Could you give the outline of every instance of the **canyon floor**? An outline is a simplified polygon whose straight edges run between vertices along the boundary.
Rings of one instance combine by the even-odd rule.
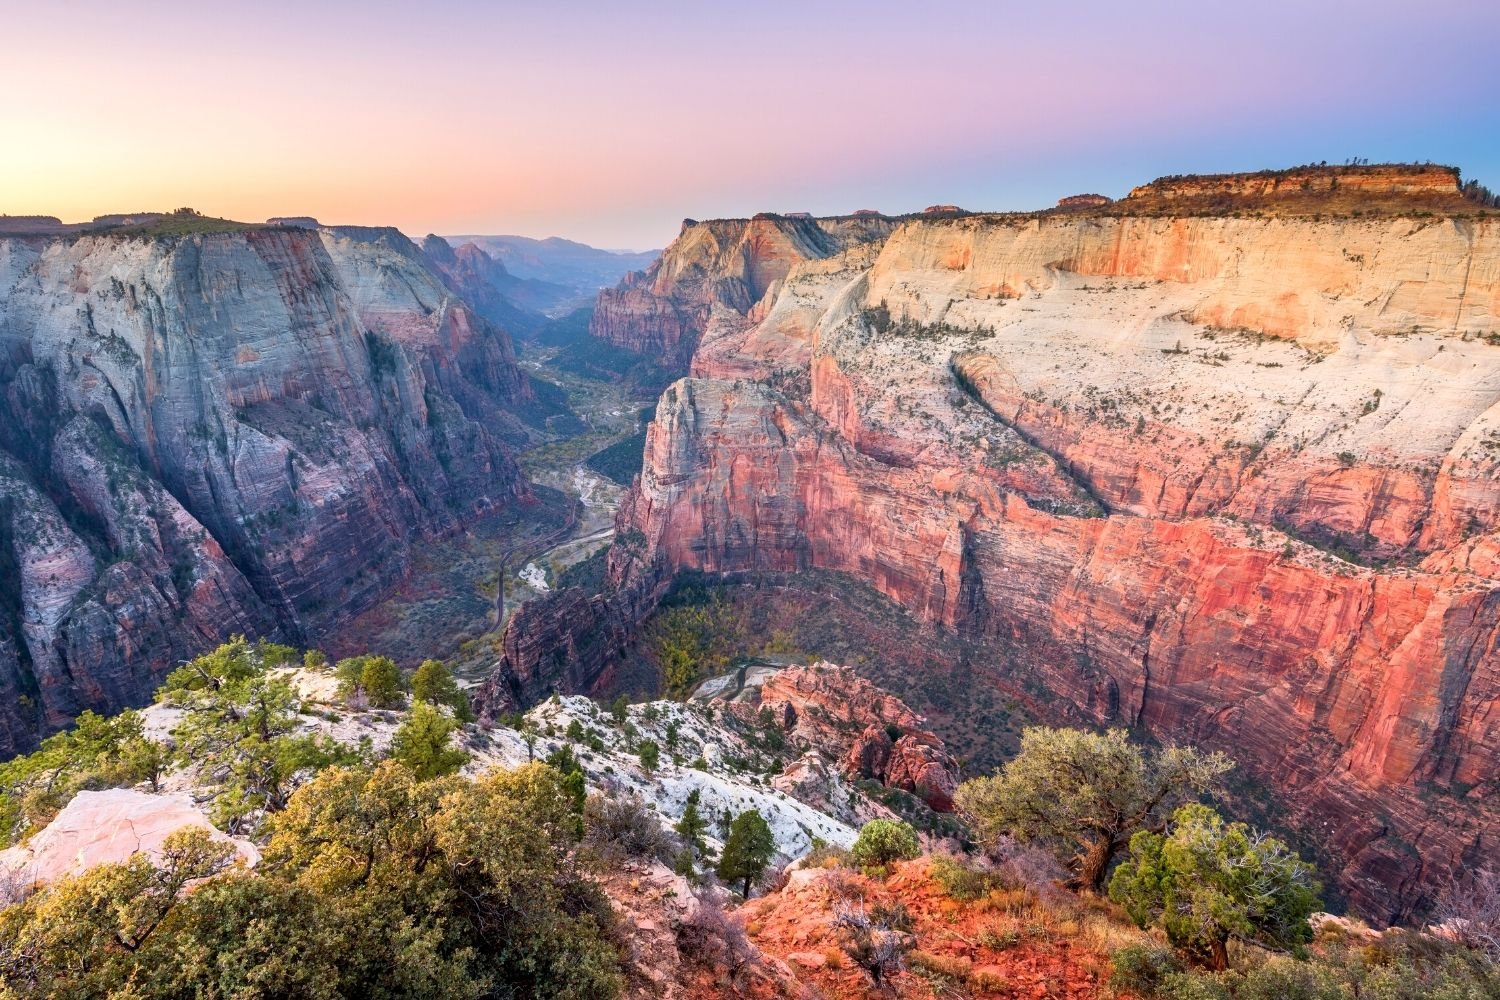
[[[479,518],[452,535],[431,541],[415,553],[409,573],[385,597],[324,643],[334,657],[375,650],[407,663],[430,657],[450,660],[458,674],[473,682],[482,679],[492,665],[505,621],[496,621],[497,589],[503,571],[506,620],[520,604],[556,589],[569,570],[602,551],[613,539],[615,514],[625,487],[589,467],[589,458],[639,433],[643,401],[631,383],[569,368],[559,362],[560,348],[527,343],[520,345],[518,363],[541,384],[555,386],[565,398],[571,415],[548,423],[541,441],[518,455],[519,466],[533,485],[536,503]]]

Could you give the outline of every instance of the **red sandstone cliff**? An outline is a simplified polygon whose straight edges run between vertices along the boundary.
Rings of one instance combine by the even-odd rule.
[[[1029,218],[973,217],[908,221],[863,256],[846,252],[793,264],[775,292],[738,313],[739,328],[704,340],[687,378],[665,392],[649,433],[643,472],[619,522],[646,543],[611,553],[613,581],[641,593],[680,570],[831,569],[855,575],[918,613],[997,649],[995,684],[1026,692],[1041,713],[1128,724],[1231,751],[1250,778],[1282,796],[1295,824],[1345,862],[1337,876],[1360,907],[1378,918],[1405,915],[1448,876],[1492,851],[1500,826],[1494,785],[1500,762],[1500,345],[1500,224],[1476,218],[1246,219],[1194,216],[1152,219],[1068,214]],[[688,228],[679,242],[694,246],[714,235]],[[716,280],[707,262],[694,287]]]

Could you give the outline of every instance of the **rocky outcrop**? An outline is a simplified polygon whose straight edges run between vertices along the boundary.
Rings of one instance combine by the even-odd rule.
[[[621,628],[616,624],[617,610],[602,596],[591,597],[575,586],[525,603],[515,611],[502,633],[502,655],[474,699],[481,717],[489,720],[530,707],[553,693],[589,692],[625,644]]]
[[[1262,197],[1298,198],[1341,190],[1366,195],[1410,195],[1415,194],[1456,195],[1459,190],[1459,171],[1452,167],[1436,165],[1381,164],[1377,165],[1311,166],[1265,172],[1210,175],[1184,175],[1165,177],[1132,189],[1129,198],[1194,199],[1209,197],[1257,198]]]
[[[0,699],[0,754],[15,752],[85,708],[106,711],[146,699],[174,663],[236,631],[309,640],[361,609],[404,573],[412,542],[426,533],[450,531],[477,513],[531,500],[506,440],[524,442],[529,432],[515,414],[532,396],[505,333],[474,314],[419,249],[394,230],[243,228],[181,236],[83,235],[0,239],[0,566],[16,570],[0,574],[0,690],[16,695]]]
[[[78,792],[47,826],[24,844],[0,851],[0,874],[22,882],[48,884],[66,876],[80,874],[102,864],[126,864],[138,853],[159,864],[167,838],[181,829],[205,830],[211,840],[231,846],[233,862],[253,866],[260,861],[259,849],[248,840],[230,837],[213,827],[189,794],[152,794],[127,788]]]
[[[942,740],[926,728],[926,723],[898,698],[860,677],[850,668],[822,663],[777,671],[763,683],[753,708],[767,711],[783,727],[792,745],[835,755],[848,777],[870,779],[913,793],[937,811],[951,811],[958,778],[958,763],[948,754]]]
[[[638,484],[621,508],[621,536],[645,541],[609,557],[615,586],[665,581],[678,572],[825,569],[857,576],[922,617],[992,651],[992,681],[1046,717],[1128,725],[1230,751],[1252,783],[1273,790],[1361,910],[1383,920],[1412,913],[1455,871],[1472,865],[1500,833],[1493,786],[1500,759],[1500,560],[1500,226],[1490,219],[1403,214],[1376,198],[1380,210],[1345,219],[1062,214],[912,219],[860,254],[846,252],[796,262],[730,334],[704,337],[689,377],[662,395]],[[692,290],[713,286],[716,275],[702,257]],[[708,222],[682,235],[693,246],[717,230]]]
[[[1112,204],[1112,198],[1096,193],[1088,193],[1064,197],[1058,200],[1057,208],[1098,208]]]

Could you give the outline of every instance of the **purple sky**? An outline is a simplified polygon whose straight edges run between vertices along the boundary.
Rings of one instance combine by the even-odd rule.
[[[617,3],[346,2],[342,1],[0,3],[5,40],[0,41],[0,212],[60,214],[66,218],[183,205],[242,219],[309,213],[326,221],[395,224],[408,231],[553,233],[612,247],[662,246],[682,219],[783,211],[913,210],[938,201],[975,209],[1035,208],[1081,190],[1115,195],[1163,173],[1244,170],[1350,158],[1445,161],[1500,189],[1500,1],[1436,0],[1432,2],[1092,3]]]

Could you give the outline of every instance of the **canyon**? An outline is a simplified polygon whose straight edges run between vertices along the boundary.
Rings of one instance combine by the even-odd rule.
[[[609,636],[569,684],[592,685],[626,655],[634,630],[682,574],[837,572],[871,585],[927,625],[973,644],[976,674],[1046,719],[1134,727],[1151,736],[1229,751],[1245,784],[1275,790],[1280,820],[1333,860],[1331,875],[1359,911],[1385,922],[1419,913],[1448,879],[1494,855],[1500,828],[1495,792],[1500,736],[1500,226],[1448,168],[1318,167],[1277,174],[1156,181],[1116,203],[1090,196],[1042,213],[689,220],[656,265],[600,295],[591,333],[610,344],[670,358],[684,375],[659,398],[639,478],[621,505],[604,594],[548,597],[569,648],[595,623]],[[551,690],[547,629],[505,637],[508,692]]]
[[[258,227],[181,213],[101,220],[83,228],[39,223],[0,238],[0,755],[14,754],[86,709],[105,712],[145,701],[171,667],[236,632],[312,642],[368,605],[405,573],[414,546],[494,511],[526,511],[535,497],[514,458],[550,412],[517,364],[509,334],[477,313],[437,261],[393,228],[320,227],[312,219]]]

